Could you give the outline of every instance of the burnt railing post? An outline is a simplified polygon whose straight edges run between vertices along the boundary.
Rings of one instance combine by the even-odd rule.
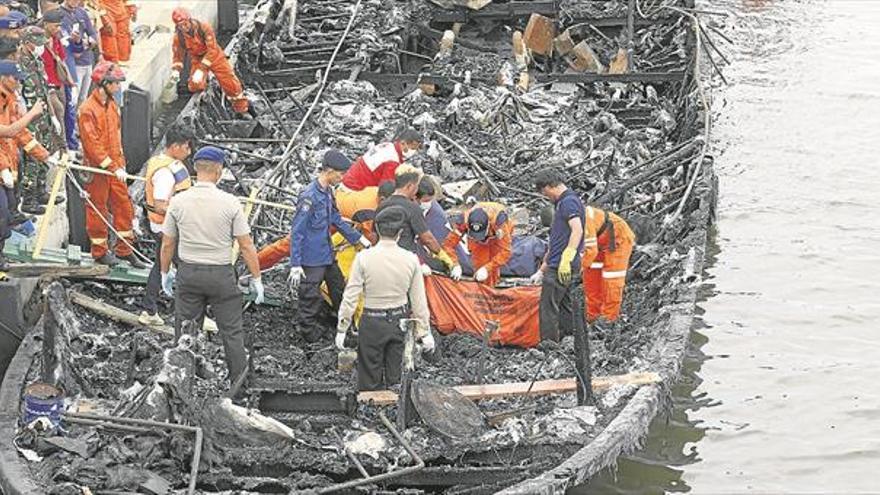
[[[585,298],[581,278],[576,276],[569,288],[572,308],[572,326],[574,337],[575,366],[577,371],[577,393],[578,405],[587,405],[592,403],[592,376],[589,343],[588,326],[585,320]]]

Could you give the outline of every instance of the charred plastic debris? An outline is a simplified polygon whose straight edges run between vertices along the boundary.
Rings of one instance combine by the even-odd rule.
[[[370,402],[358,400],[351,371],[341,371],[331,341],[309,346],[295,331],[296,300],[287,292],[282,270],[267,274],[270,293],[286,300],[284,307],[246,311],[251,367],[247,409],[232,402],[218,338],[192,327],[177,342],[163,329],[132,328],[80,304],[84,295],[136,313],[140,288],[79,280],[45,286],[37,306],[36,353],[23,384],[44,381],[63,389],[68,407],[58,437],[40,431],[45,421],[20,429],[14,444],[27,458],[30,476],[43,493],[161,493],[282,493],[298,491],[377,493],[440,493],[530,492],[513,486],[555,468],[596,440],[597,451],[549,486],[559,489],[595,473],[639,441],[637,428],[615,440],[602,434],[632,402],[639,388],[635,383],[603,383],[600,377],[639,372],[657,373],[665,384],[676,378],[692,314],[706,234],[714,206],[715,181],[705,149],[707,116],[695,62],[698,53],[688,12],[689,2],[436,0],[407,2],[383,0],[265,0],[233,40],[232,56],[255,108],[255,119],[236,120],[217,88],[194,99],[180,117],[194,126],[202,141],[227,148],[235,155],[225,187],[239,194],[289,205],[310,181],[316,157],[332,146],[354,157],[408,125],[422,129],[431,144],[413,161],[444,183],[444,207],[456,208],[470,196],[500,200],[516,211],[518,233],[547,236],[538,214],[546,202],[532,190],[531,171],[550,166],[565,171],[568,184],[590,202],[621,213],[637,230],[638,246],[631,263],[622,322],[588,329],[594,396],[581,406],[576,393],[505,394],[472,402],[444,388],[469,384],[526,384],[529,392],[541,381],[574,379],[580,370],[573,336],[566,337],[558,348],[493,348],[468,335],[442,336],[435,355],[421,358],[401,389]],[[257,204],[250,214],[258,246],[288,233],[290,211]],[[633,410],[645,426],[656,410]],[[437,412],[450,403],[456,420]]]

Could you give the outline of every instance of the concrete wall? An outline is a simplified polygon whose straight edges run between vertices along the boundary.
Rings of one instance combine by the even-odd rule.
[[[195,18],[209,23],[216,28],[218,12],[218,0],[142,0],[136,3],[140,6],[136,25],[148,25],[151,29],[152,35],[144,39],[137,40],[132,48],[132,58],[125,69],[128,82],[150,92],[154,108],[158,107],[158,101],[163,88],[169,77],[171,70],[174,27],[171,17],[172,12],[177,6],[187,7]]]

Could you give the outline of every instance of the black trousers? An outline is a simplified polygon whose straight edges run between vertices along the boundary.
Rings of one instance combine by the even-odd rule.
[[[333,314],[337,314],[345,287],[345,280],[338,265],[335,261],[330,265],[311,267],[303,267],[305,275],[298,289],[299,305],[299,328],[302,333],[316,339],[323,333],[319,319],[322,312],[326,307],[320,288],[322,282],[326,282],[329,292]]]
[[[148,276],[142,305],[149,313],[154,314],[158,312],[158,300],[161,289],[161,270],[160,263],[162,242],[163,234],[151,232],[151,235],[156,242],[156,251],[153,265]]]
[[[539,310],[539,322],[541,341],[550,340],[558,342],[562,335],[572,334],[572,304],[569,292],[571,284],[581,277],[579,270],[572,272],[571,282],[563,285],[558,279],[557,269],[549,269],[544,273]]]
[[[11,236],[11,226],[12,218],[17,210],[17,202],[14,190],[0,184],[0,255],[7,239]]]
[[[394,316],[372,316],[365,313],[361,318],[358,335],[357,371],[359,391],[384,389],[401,382],[401,370],[404,344],[403,333],[399,327],[399,321],[405,316],[401,314]]]
[[[209,305],[212,309],[224,347],[226,361],[229,371],[229,378],[232,383],[248,366],[244,342],[242,295],[237,286],[237,279],[233,265],[203,265],[180,262],[178,267],[177,284],[175,295],[175,333],[180,336],[182,322],[201,319]]]

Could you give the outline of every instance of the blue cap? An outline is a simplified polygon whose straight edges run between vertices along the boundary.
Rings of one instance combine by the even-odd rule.
[[[20,80],[23,79],[23,75],[19,69],[18,65],[14,62],[6,60],[0,60],[0,76],[13,76]]]
[[[16,29],[24,27],[28,22],[28,17],[21,12],[13,10],[6,15],[0,18],[0,29]]]
[[[194,161],[204,160],[222,164],[225,164],[226,154],[223,150],[213,146],[206,146],[199,149],[195,154],[193,158]]]
[[[323,161],[323,167],[342,172],[347,171],[351,165],[351,161],[343,154],[339,150],[331,149],[324,154]]]

